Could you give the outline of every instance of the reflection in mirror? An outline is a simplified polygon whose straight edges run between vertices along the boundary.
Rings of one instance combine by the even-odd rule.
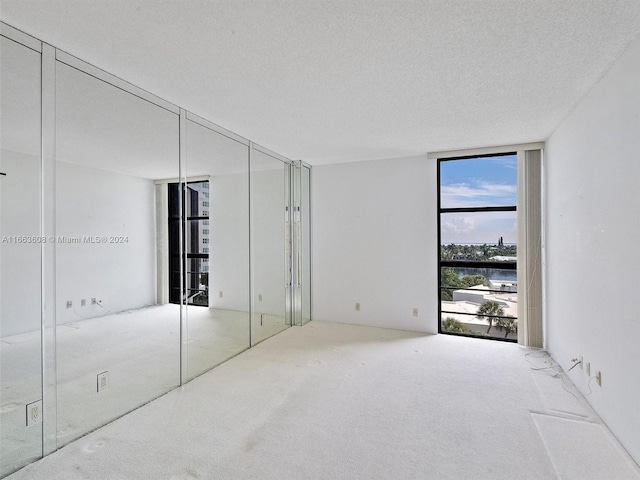
[[[249,317],[249,199],[248,146],[190,120],[186,121],[187,159],[182,171],[187,171],[184,186],[184,239],[186,259],[183,280],[185,286],[187,337],[182,346],[186,351],[188,379],[197,376],[248,348],[250,344]],[[168,187],[178,191],[179,186],[175,184]]]
[[[110,421],[180,384],[180,307],[159,296],[161,272],[157,260],[158,247],[162,249],[159,224],[167,224],[167,217],[158,222],[155,180],[176,177],[178,173],[179,120],[178,115],[58,61],[56,68],[56,307],[58,447]]]
[[[40,177],[40,53],[0,36],[1,83],[0,176],[0,309],[0,425],[0,476],[6,475],[42,456],[42,437],[41,406],[31,404],[42,399],[41,342],[41,310]],[[28,417],[30,425],[25,421],[28,412],[32,413]]]
[[[290,165],[254,149],[251,155],[251,218],[252,272],[253,292],[252,341],[253,345],[289,327],[286,317],[285,255],[285,230],[287,226],[286,189]]]
[[[298,160],[292,168],[294,179],[293,183],[292,212],[291,218],[292,228],[292,246],[293,252],[292,287],[294,324],[300,326],[308,323],[311,319],[311,261],[310,254],[311,248],[310,231],[310,170]]]
[[[178,114],[57,60],[54,73],[47,67],[44,85],[41,79],[41,54],[3,37],[1,50],[0,209],[0,380],[0,476],[4,476],[51,451],[132,410],[291,325],[292,266],[291,166],[254,149],[250,164],[249,142],[186,119],[182,133]],[[50,149],[55,126],[55,160],[41,151]],[[47,46],[45,57],[53,61],[54,48]],[[42,231],[55,228],[55,235],[44,239]],[[187,154],[180,165],[179,144]],[[52,307],[43,310],[42,293]],[[42,110],[41,91],[44,87],[46,101]],[[309,260],[304,244],[298,250]],[[305,224],[308,212],[296,220]],[[306,283],[307,272],[296,276]],[[43,380],[47,399],[43,405]]]
[[[307,323],[311,320],[311,217],[310,194],[310,169],[302,164],[300,171],[301,176],[299,181],[301,182],[300,189],[301,194],[300,201],[300,220],[301,224],[300,229],[301,234],[300,239],[300,248],[301,278],[302,282],[301,295],[301,316],[303,325]]]

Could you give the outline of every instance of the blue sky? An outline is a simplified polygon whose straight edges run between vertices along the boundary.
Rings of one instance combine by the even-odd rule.
[[[441,162],[441,208],[497,206],[515,205],[517,176],[516,155],[503,156]],[[505,243],[516,243],[516,212],[493,212],[491,213],[467,213],[443,214],[441,218],[441,231],[442,243],[496,243],[499,237],[503,237]]]

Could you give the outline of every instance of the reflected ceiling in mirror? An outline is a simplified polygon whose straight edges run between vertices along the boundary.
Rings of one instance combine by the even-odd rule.
[[[178,115],[130,93],[60,62],[56,63],[56,160],[148,179],[162,179],[176,177],[178,173],[179,153],[179,119]]]
[[[187,157],[186,168],[187,176],[191,177],[205,175],[221,175],[248,172],[248,147],[243,144],[192,121],[187,119]]]
[[[251,165],[252,171],[282,170],[284,162],[272,156],[266,154],[261,151],[254,149],[252,153],[251,161]]]
[[[1,87],[0,104],[0,129],[2,149],[33,155],[40,155],[40,141],[33,142],[35,132],[40,132],[40,99],[41,89],[40,80],[41,54],[4,37],[0,39],[0,55],[2,59],[2,67],[0,71],[0,83]]]

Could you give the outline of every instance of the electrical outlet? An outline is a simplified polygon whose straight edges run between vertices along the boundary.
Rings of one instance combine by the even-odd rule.
[[[413,308],[413,315],[414,317],[418,317],[418,308]]]
[[[92,297],[91,300],[91,304],[93,305],[97,304],[96,297]]]
[[[263,300],[262,294],[259,294],[258,296],[258,300],[261,301]]]
[[[26,426],[28,427],[42,422],[42,402],[43,401],[39,400],[26,405]]]
[[[223,291],[219,291],[219,297],[222,298],[223,296]]]
[[[81,299],[81,306],[86,306],[86,299]]]
[[[108,375],[108,370],[97,375],[97,393],[100,393],[107,389],[109,384]]]
[[[73,305],[71,300],[68,300],[66,303],[66,307],[68,308],[72,308],[72,304]]]
[[[356,311],[360,311],[360,303],[355,303],[355,309]]]
[[[590,376],[590,362],[586,362],[585,368],[585,372],[587,376]]]
[[[600,387],[601,385],[601,373],[602,372],[598,371],[596,373],[595,379],[596,377],[596,382]]]

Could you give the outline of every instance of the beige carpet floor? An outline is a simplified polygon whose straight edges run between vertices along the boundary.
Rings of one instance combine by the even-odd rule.
[[[180,383],[180,309],[178,305],[168,304],[120,312],[60,325],[56,329],[56,381],[56,428],[58,447],[66,444],[177,387]],[[41,456],[41,425],[25,428],[25,405],[41,398],[40,331],[4,337],[0,341],[0,477],[24,464],[27,459]],[[190,306],[184,334],[185,368],[188,378],[193,378],[249,348],[249,313],[236,311]],[[256,314],[251,326],[254,344],[287,328],[284,316]],[[105,370],[109,375],[109,388],[104,393],[96,394],[96,376]]]
[[[571,384],[546,366],[553,363],[545,354],[512,344],[441,335],[432,336],[400,331],[313,321],[304,327],[289,328],[177,389],[9,476],[10,480],[141,479],[557,479],[640,480],[639,469]]]

